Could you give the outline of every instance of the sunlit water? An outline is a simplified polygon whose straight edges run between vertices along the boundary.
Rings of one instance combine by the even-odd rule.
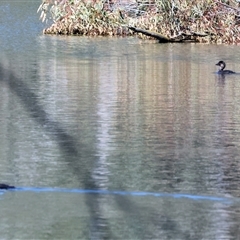
[[[240,51],[238,46],[225,46],[193,44],[159,44],[134,38],[100,38],[49,36],[43,36],[41,32],[44,26],[39,22],[37,13],[38,0],[22,4],[15,1],[1,1],[0,6],[1,17],[0,58],[0,181],[15,185],[18,189],[0,194],[1,238],[8,239],[239,239],[240,163],[240,142],[239,138],[240,122],[240,74],[223,77],[216,75],[215,63],[225,59],[229,68],[240,73]]]

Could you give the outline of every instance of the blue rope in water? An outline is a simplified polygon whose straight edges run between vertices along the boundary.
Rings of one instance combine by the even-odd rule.
[[[180,194],[174,193],[166,193],[146,192],[137,192],[119,191],[101,190],[81,189],[74,189],[54,188],[45,188],[25,187],[17,187],[13,189],[9,189],[8,191],[20,191],[41,192],[57,192],[70,193],[89,194],[93,194],[112,195],[133,196],[143,196],[162,197],[166,197],[179,199],[180,198],[185,198],[193,200],[200,200],[215,201],[227,203],[231,203],[234,199],[222,197],[218,197],[199,195],[184,194],[178,193]],[[2,193],[6,191],[7,190],[2,190]]]

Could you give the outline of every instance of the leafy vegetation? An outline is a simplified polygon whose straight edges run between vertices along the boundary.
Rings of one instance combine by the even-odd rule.
[[[168,38],[175,38],[180,35],[184,34],[195,36],[194,40],[198,42],[219,43],[240,43],[240,36],[239,32],[240,28],[240,11],[238,11],[238,3],[234,0],[225,1],[223,0],[132,0],[75,0],[44,0],[38,10],[42,12],[40,18],[44,21],[52,19],[53,23],[50,27],[44,30],[44,33],[49,34],[86,35],[92,36],[101,35],[119,35],[123,36],[136,34],[128,28],[130,26],[160,33]],[[198,37],[201,35],[206,35],[203,37]],[[147,36],[140,35],[142,38]]]

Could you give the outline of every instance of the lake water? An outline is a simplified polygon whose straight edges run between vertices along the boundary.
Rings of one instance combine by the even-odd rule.
[[[41,33],[45,25],[38,20],[39,16],[36,12],[40,1],[18,2],[12,0],[0,2],[1,21],[0,52],[0,180],[18,187],[15,191],[1,192],[0,223],[1,239],[190,239],[240,239],[240,233],[240,137],[240,74],[222,77],[216,74],[216,63],[220,60],[226,60],[228,68],[240,73],[240,46],[189,44],[160,44],[150,41],[144,41],[137,38],[98,38],[55,36],[45,36]]]

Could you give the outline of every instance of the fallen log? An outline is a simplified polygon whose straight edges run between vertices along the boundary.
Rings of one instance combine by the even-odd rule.
[[[154,32],[146,30],[133,27],[129,27],[129,29],[135,32],[144,34],[145,35],[155,38],[160,42],[162,43],[171,42],[171,39],[167,38],[167,37],[156,32]]]
[[[133,31],[135,32],[144,34],[144,35],[152,37],[158,40],[159,40],[160,43],[175,42],[197,42],[197,37],[205,37],[209,35],[205,33],[189,32],[191,33],[181,33],[178,35],[171,38],[169,38],[159,33],[142,29],[137,28],[129,26],[128,28]]]

